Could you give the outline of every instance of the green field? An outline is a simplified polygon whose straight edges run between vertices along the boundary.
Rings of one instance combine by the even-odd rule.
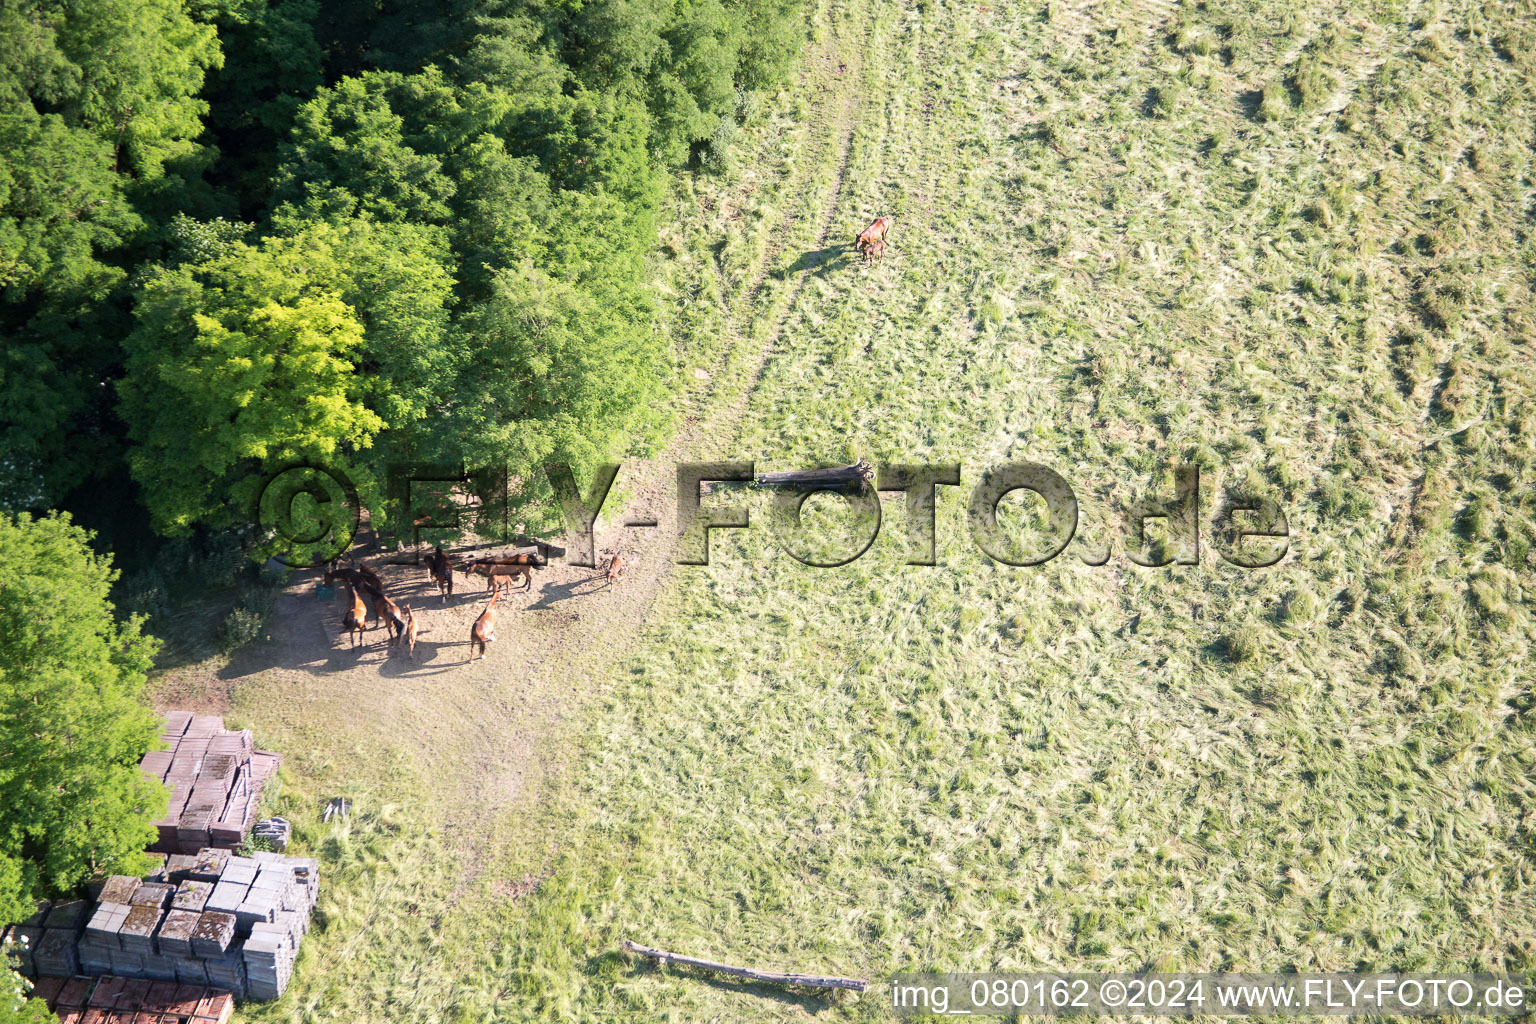
[[[642,625],[610,645],[543,655],[530,676],[445,674],[423,685],[373,674],[325,700],[261,668],[241,669],[231,715],[290,756],[277,806],[325,863],[321,911],[288,995],[244,1019],[299,1022],[886,1020],[883,980],[904,969],[1529,970],[1536,966],[1531,579],[1536,448],[1531,151],[1536,18],[1518,3],[1047,3],[839,0],[813,12],[803,71],[744,132],[731,178],[688,178],[667,203],[653,272],[683,378],[699,384],[677,404],[719,427],[685,453],[782,469],[846,462],[962,462],[965,486],[940,489],[938,567],[907,567],[903,510],[888,493],[884,531],[867,556],[841,569],[808,569],[779,550],[760,501],[751,530],[715,533],[710,567],[671,567]],[[1044,462],[1072,482],[1083,510],[1078,538],[1050,564],[1018,569],[985,559],[965,529],[965,497],[983,469],[1010,461]],[[1148,569],[1127,559],[1123,510],[1140,495],[1171,495],[1175,466],[1202,468],[1201,563]],[[738,964],[871,978],[865,997],[795,994],[635,963],[618,953],[624,939]],[[470,824],[460,783],[531,697],[551,709],[534,739],[530,780]],[[1289,517],[1290,549],[1278,566],[1248,571],[1221,560],[1213,525],[1223,500],[1272,497]],[[896,219],[886,260],[863,268],[845,245],[877,213]],[[345,789],[359,800],[345,824],[320,825],[322,799]],[[1003,521],[1028,536],[1036,511],[1013,495]],[[816,502],[809,516],[836,525],[837,506]],[[388,699],[348,708],[363,687]]]

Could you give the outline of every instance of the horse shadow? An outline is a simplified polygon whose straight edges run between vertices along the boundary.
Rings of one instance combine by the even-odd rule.
[[[840,243],[805,253],[783,271],[781,276],[787,278],[806,270],[813,270],[816,276],[825,276],[838,261],[838,258],[851,250],[853,246],[847,243]]]
[[[402,647],[391,650],[377,668],[380,675],[389,678],[409,678],[446,673],[462,666],[467,662],[467,656],[460,656],[463,649],[470,645],[466,635],[465,640],[449,639],[429,641],[418,638],[413,655],[408,655]]]
[[[600,572],[592,576],[565,583],[547,583],[540,588],[538,600],[526,607],[527,611],[540,610],[549,610],[559,603],[574,598],[598,592],[607,586],[606,575]]]

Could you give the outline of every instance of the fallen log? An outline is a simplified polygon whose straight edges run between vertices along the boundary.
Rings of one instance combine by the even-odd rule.
[[[809,470],[774,472],[757,474],[756,481],[759,485],[793,484],[802,487],[839,487],[857,483],[861,484],[873,479],[875,469],[862,458],[854,464],[847,466]]]
[[[762,982],[825,989],[842,989],[864,992],[868,984],[866,980],[787,973],[767,972],[749,968],[733,966],[643,946],[630,940],[623,941],[625,951],[669,964],[676,963]]]

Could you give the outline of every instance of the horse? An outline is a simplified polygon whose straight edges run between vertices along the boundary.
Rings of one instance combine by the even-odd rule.
[[[414,647],[418,629],[417,622],[409,605],[402,605],[400,609],[405,624],[403,638],[409,658],[414,659]]]
[[[606,570],[606,585],[611,586],[618,580],[626,564],[621,551],[616,551],[611,558]]]
[[[343,628],[347,633],[351,642],[350,646],[355,648],[362,638],[365,629],[364,624],[364,618],[367,613],[365,604],[352,586],[347,585],[348,606],[343,619]]]
[[[497,588],[496,577],[522,578],[524,582],[523,590],[531,590],[532,571],[542,569],[549,563],[536,552],[511,556],[475,559],[463,566],[460,571],[467,575],[483,575],[487,580],[487,592]]]
[[[400,607],[381,592],[368,594],[374,617],[383,621],[389,635],[388,646],[394,646],[405,633],[406,623]]]
[[[878,259],[883,259],[886,243],[883,241],[876,241],[869,244],[863,251],[863,257],[866,264],[871,263]]]
[[[337,562],[332,562],[323,577],[325,584],[330,585],[334,579],[339,578],[355,586],[360,584],[366,588],[370,588],[380,593],[384,593],[384,585],[379,576],[369,567],[355,564],[351,567],[340,567]]]
[[[855,251],[862,252],[876,242],[884,243],[888,240],[892,222],[890,216],[879,216],[874,219],[871,224],[858,235],[854,244]]]
[[[500,589],[495,589],[485,608],[472,626],[470,637],[471,651],[469,661],[476,660],[474,648],[478,645],[480,658],[485,657],[487,644],[495,640],[494,628],[495,608],[500,595]]]
[[[453,567],[448,557],[439,546],[425,559],[432,582],[438,587],[440,595],[444,602],[453,594]]]

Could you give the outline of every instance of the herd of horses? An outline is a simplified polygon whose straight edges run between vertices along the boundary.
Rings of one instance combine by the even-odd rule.
[[[381,621],[387,629],[387,647],[403,646],[413,660],[418,628],[416,617],[409,604],[397,604],[386,593],[382,580],[371,568],[361,565],[341,566],[333,562],[322,578],[327,586],[339,582],[346,588],[342,626],[352,647],[365,643],[365,632]],[[454,571],[484,578],[491,598],[473,624],[470,635],[470,660],[485,656],[488,643],[495,641],[495,609],[504,588],[510,590],[516,580],[521,579],[525,592],[532,587],[532,572],[546,568],[548,560],[536,552],[474,558],[457,567],[439,546],[425,560],[429,576],[444,604],[454,592]],[[625,565],[622,552],[614,552],[603,571],[608,586],[618,581]]]

